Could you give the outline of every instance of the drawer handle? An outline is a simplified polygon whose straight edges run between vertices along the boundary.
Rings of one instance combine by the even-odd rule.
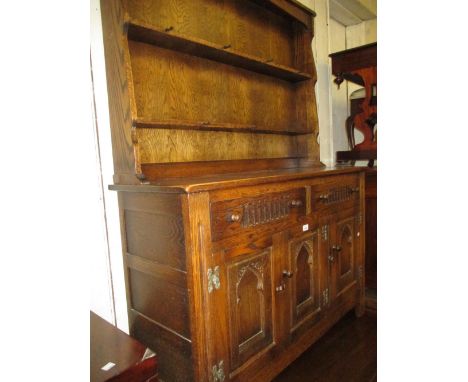
[[[283,270],[282,274],[283,274],[284,277],[291,278],[293,277],[293,272],[287,270]]]
[[[327,194],[321,194],[318,199],[322,201],[327,201],[329,199],[329,195]]]
[[[281,292],[285,290],[285,284],[281,284],[275,288],[276,292]]]
[[[351,192],[354,193],[358,193],[359,191],[359,187],[353,187],[355,188],[351,188]]]
[[[339,252],[343,249],[342,248],[341,246],[337,246],[333,245],[332,247],[332,251],[333,250],[337,252]]]
[[[292,200],[290,204],[291,204],[292,207],[299,207],[303,205],[301,204],[303,204],[301,200]]]
[[[228,219],[231,222],[239,222],[241,218],[240,214],[239,214],[234,213],[230,215]]]

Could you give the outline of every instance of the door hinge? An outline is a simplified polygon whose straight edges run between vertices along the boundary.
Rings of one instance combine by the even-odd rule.
[[[211,293],[214,289],[218,289],[220,288],[220,284],[219,271],[220,271],[219,266],[217,266],[213,269],[209,268],[207,273],[208,279],[208,292]]]
[[[360,213],[356,216],[357,224],[360,225],[362,224],[362,213]]]
[[[224,369],[223,371],[224,361],[222,360],[217,364],[219,365],[214,365],[212,368],[213,382],[223,382],[225,378]]]
[[[323,304],[321,305],[327,305],[328,303],[328,297],[329,299],[328,295],[329,291],[328,293],[328,288],[326,289],[322,292],[323,296]]]
[[[322,239],[325,241],[328,240],[328,225],[324,225],[321,230],[322,235]]]

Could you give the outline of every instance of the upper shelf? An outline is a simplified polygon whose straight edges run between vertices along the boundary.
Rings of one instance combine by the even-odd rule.
[[[271,62],[262,60],[258,57],[253,56],[233,50],[230,45],[222,46],[200,39],[181,35],[173,32],[171,27],[161,30],[135,19],[127,20],[128,36],[130,40],[148,43],[163,48],[175,50],[184,53],[238,67],[259,73],[264,74],[292,82],[297,82],[312,79],[311,75],[296,69]]]
[[[219,131],[243,133],[260,133],[267,134],[290,135],[300,135],[309,134],[312,132],[301,130],[296,128],[286,129],[271,129],[258,127],[255,125],[228,123],[214,123],[206,122],[184,121],[175,120],[157,121],[142,119],[141,118],[133,121],[133,127],[138,128],[174,129],[185,130],[212,131]]]

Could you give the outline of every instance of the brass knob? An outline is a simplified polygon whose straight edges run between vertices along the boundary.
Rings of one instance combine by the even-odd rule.
[[[281,291],[285,290],[285,286],[286,285],[282,284],[278,286],[274,289],[278,292],[282,292]]]
[[[329,199],[329,195],[327,194],[323,194],[319,196],[319,200],[325,201]]]
[[[342,250],[342,247],[341,246],[337,246],[333,245],[332,247],[332,251],[333,250],[338,252]]]
[[[291,206],[296,207],[298,207],[302,205],[303,204],[301,200],[292,200],[291,202]]]
[[[328,255],[328,259],[330,262],[334,262],[335,261],[335,257],[331,255],[329,257]]]
[[[292,278],[293,274],[293,272],[285,270],[284,269],[282,273],[283,275],[284,276],[288,278]]]
[[[229,220],[229,221],[234,222],[239,222],[241,218],[240,214],[234,213],[230,215]]]

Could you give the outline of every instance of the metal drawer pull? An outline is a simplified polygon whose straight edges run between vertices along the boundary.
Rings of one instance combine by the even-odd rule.
[[[359,187],[353,187],[355,188],[351,188],[351,192],[354,193],[358,193],[359,191]]]
[[[282,275],[288,278],[292,278],[293,276],[293,272],[287,270],[283,270],[282,274],[284,274]]]
[[[329,195],[327,194],[323,194],[319,196],[319,200],[325,201],[329,199]]]
[[[277,292],[280,292],[285,290],[285,286],[286,285],[282,284],[280,285],[275,288]]]
[[[341,246],[337,246],[333,245],[332,247],[332,251],[333,250],[338,252],[342,250],[342,247]]]
[[[292,207],[299,207],[303,205],[301,204],[303,204],[301,200],[292,200],[290,204],[291,204]]]

